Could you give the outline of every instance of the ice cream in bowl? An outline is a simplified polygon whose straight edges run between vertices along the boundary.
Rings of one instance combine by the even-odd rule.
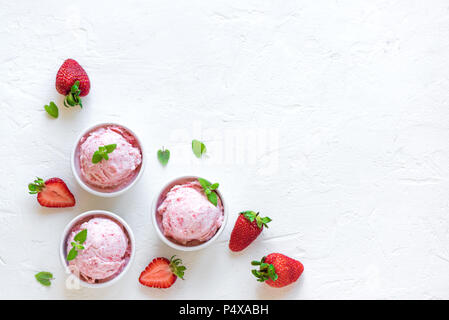
[[[118,281],[128,270],[134,257],[135,249],[135,241],[132,231],[126,222],[122,218],[111,212],[100,210],[92,210],[84,213],[76,217],[67,225],[62,234],[60,246],[60,255],[61,261],[67,273],[75,277],[79,281],[82,286],[95,288],[108,286]]]
[[[163,242],[175,249],[185,251],[195,251],[206,247],[213,243],[219,236],[223,230],[227,221],[227,213],[225,204],[222,195],[218,189],[218,183],[210,182],[203,178],[192,176],[185,176],[173,180],[164,186],[159,194],[157,194],[152,204],[151,212],[153,224],[157,234]]]
[[[74,176],[82,188],[91,193],[98,196],[111,197],[117,196],[129,190],[138,180],[141,176],[143,172],[145,160],[141,143],[136,134],[125,126],[113,123],[101,123],[88,128],[84,130],[76,141],[72,152],[71,161],[71,165]]]

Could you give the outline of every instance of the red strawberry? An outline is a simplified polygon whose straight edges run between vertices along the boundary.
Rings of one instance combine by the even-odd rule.
[[[255,269],[251,272],[258,278],[257,281],[264,282],[270,286],[280,288],[288,285],[296,281],[300,277],[304,270],[304,267],[302,263],[296,260],[279,253],[272,253],[267,256],[262,258],[261,261],[252,261],[251,264],[260,266],[258,271]]]
[[[65,96],[64,104],[66,107],[80,105],[82,108],[82,105],[80,97],[85,96],[89,93],[90,89],[90,81],[88,76],[84,69],[73,59],[66,59],[58,71],[56,77],[56,88],[59,93]]]
[[[30,195],[31,194],[37,194],[37,200],[41,206],[48,207],[71,207],[75,206],[76,202],[74,197],[68,188],[64,181],[59,178],[51,178],[44,182],[42,178],[37,178],[34,182],[28,185]]]
[[[246,211],[240,213],[231,234],[229,245],[230,250],[237,252],[243,250],[257,238],[262,231],[264,226],[268,228],[267,222],[273,221],[268,217],[260,217],[258,212],[257,214],[253,211]]]
[[[162,288],[168,288],[172,286],[175,282],[178,277],[184,280],[183,276],[186,269],[187,268],[181,265],[182,261],[178,258],[174,259],[175,256],[172,256],[170,260],[163,257],[155,258],[145,269],[141,274],[139,278],[139,282],[144,285],[149,287]]]

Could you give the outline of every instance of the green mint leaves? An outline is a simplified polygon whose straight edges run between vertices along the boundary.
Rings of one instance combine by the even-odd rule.
[[[80,105],[81,109],[82,107],[81,99],[79,96],[81,92],[81,90],[79,88],[80,83],[79,81],[75,81],[74,85],[71,88],[71,90],[64,100],[64,106],[68,108],[69,107],[73,107],[77,105]]]
[[[44,107],[47,112],[50,116],[54,118],[58,118],[59,112],[57,105],[52,101],[48,104],[50,105],[45,105]]]
[[[257,213],[253,211],[245,211],[240,213],[241,214],[248,220],[251,222],[256,221],[256,223],[259,229],[261,229],[263,225],[264,226],[268,229],[268,225],[267,224],[272,221],[272,219],[268,217],[261,217],[257,211]]]
[[[193,152],[197,158],[201,158],[202,156],[206,151],[206,147],[203,142],[196,140],[192,140],[192,148]]]
[[[278,276],[273,265],[271,264],[265,263],[265,261],[266,257],[262,257],[261,261],[253,261],[252,260],[251,265],[255,266],[259,266],[259,270],[254,269],[252,270],[252,274],[257,277],[257,281],[262,282],[266,281],[266,280],[270,279],[275,282],[278,278]]]
[[[45,188],[45,184],[42,178],[37,177],[36,180],[35,179],[33,183],[28,184],[29,194],[36,194],[43,190]]]
[[[84,249],[84,245],[83,247],[82,245],[85,241],[87,237],[87,229],[84,229],[75,235],[74,240],[74,242],[71,242],[72,248],[69,252],[67,256],[67,260],[69,261],[74,260],[77,256],[79,251]]]
[[[164,149],[164,147],[163,146],[162,150],[158,150],[157,155],[159,161],[163,166],[167,165],[168,162],[170,157],[170,151],[168,149]]]
[[[79,233],[75,235],[74,240],[80,243],[81,244],[83,244],[85,241],[87,237],[87,229],[83,229],[83,230],[79,232]]]
[[[92,163],[96,164],[97,163],[104,159],[105,160],[109,160],[109,158],[108,154],[113,152],[116,148],[117,145],[115,144],[109,144],[111,145],[100,146],[98,150],[94,152],[93,156],[92,157]]]
[[[209,201],[215,206],[217,206],[218,202],[218,197],[216,192],[213,191],[219,187],[219,183],[216,183],[212,184],[208,181],[207,180],[202,178],[198,178],[198,180],[202,187]]]
[[[53,276],[52,273],[48,272],[40,272],[36,274],[35,275],[36,280],[44,286],[49,286],[51,285],[51,281],[49,280],[53,280]]]
[[[186,267],[182,265],[182,260],[178,258],[174,259],[175,257],[175,255],[170,258],[170,268],[171,270],[175,275],[183,280],[184,280],[184,272],[186,269]]]

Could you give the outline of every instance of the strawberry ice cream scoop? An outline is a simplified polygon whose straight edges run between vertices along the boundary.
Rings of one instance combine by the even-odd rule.
[[[220,198],[216,208],[207,198],[199,182],[195,181],[187,183],[173,186],[167,194],[165,198],[158,208],[157,212],[165,236],[171,238],[181,244],[186,245],[190,242],[203,242],[212,238],[221,226],[224,218],[224,213],[222,204]]]
[[[116,126],[99,127],[80,140],[78,153],[80,172],[82,179],[89,184],[99,188],[107,189],[108,188],[113,189],[129,184],[137,174],[142,161],[142,156],[135,137],[123,128]],[[100,146],[112,145],[110,144],[116,144],[115,150],[108,154],[109,160],[103,159],[97,163],[92,162],[93,154],[98,151]]]
[[[130,242],[122,227],[115,222],[108,218],[100,217],[95,217],[73,228],[67,240],[67,252],[71,251],[75,235],[81,231],[87,228],[87,238],[83,244],[84,250],[78,250],[78,254],[74,260],[69,261],[70,270],[78,274],[89,283],[103,282],[113,278],[121,272],[128,263],[130,255]]]

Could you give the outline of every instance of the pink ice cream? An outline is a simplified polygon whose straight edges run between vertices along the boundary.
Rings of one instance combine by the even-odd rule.
[[[219,198],[217,208],[208,200],[201,186],[197,180],[183,184],[173,186],[166,195],[165,198],[158,208],[157,213],[161,222],[161,228],[165,236],[171,238],[177,242],[184,245],[194,242],[194,243],[206,241],[213,237],[222,224],[224,217],[223,206]]]
[[[67,239],[67,253],[71,250],[75,235],[82,230],[87,229],[87,237],[83,245],[84,249],[78,251],[77,257],[69,262],[70,269],[75,273],[79,273],[80,278],[90,283],[106,282],[119,274],[127,264],[130,256],[131,246],[129,239],[124,230],[118,223],[106,217],[94,217],[74,227]]]
[[[98,188],[107,189],[114,189],[126,186],[135,178],[140,168],[142,160],[142,155],[135,137],[124,128],[114,125],[109,125],[102,127],[96,128],[81,139],[78,147],[78,151],[80,174],[82,178],[86,183]],[[94,152],[98,150],[100,146],[110,145],[108,144],[117,144],[116,148],[113,152],[108,154],[109,160],[102,160],[96,164],[92,163],[92,157]]]

